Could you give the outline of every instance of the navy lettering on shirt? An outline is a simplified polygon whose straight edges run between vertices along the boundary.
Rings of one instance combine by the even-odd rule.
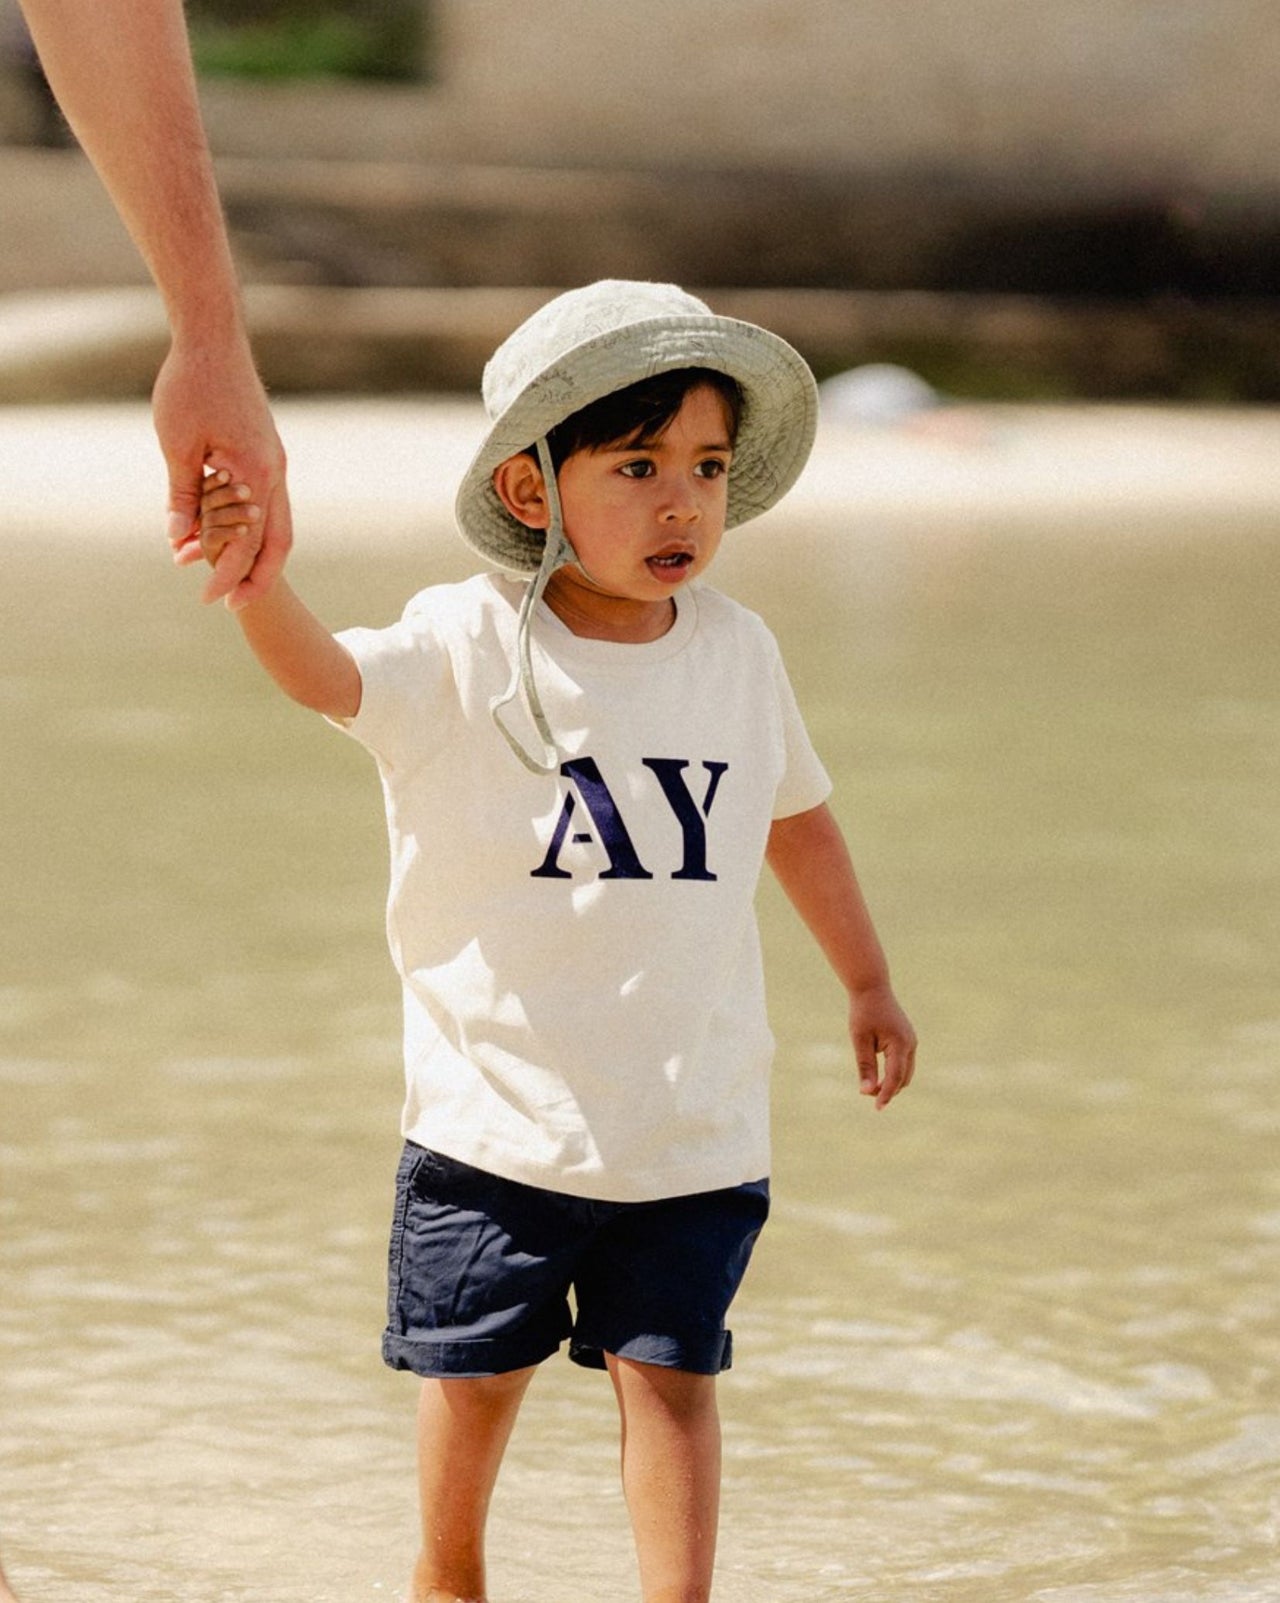
[[[610,862],[597,878],[647,880],[655,876],[641,861],[619,807],[594,758],[584,757],[562,763],[559,773],[569,782],[544,860],[531,871],[531,877],[565,880],[576,876],[560,862],[565,845],[593,844],[598,840]],[[691,761],[677,758],[643,758],[643,765],[651,772],[680,832],[681,864],[671,872],[671,879],[713,882],[717,877],[708,867],[706,826],[721,780],[729,765],[721,761],[702,761],[706,782],[701,801],[696,799],[684,777]],[[579,801],[588,815],[596,834],[574,827]]]
[[[594,759],[585,757],[561,764],[560,774],[573,782],[596,828],[599,837],[611,864],[597,876],[602,879],[650,879],[654,876],[642,865],[616,803]],[[564,802],[545,858],[539,867],[531,871],[531,877],[571,879],[573,873],[558,866],[559,856],[575,810],[576,800],[574,791],[566,791]],[[575,843],[583,842],[582,834],[574,834]]]
[[[690,765],[686,759],[646,758],[642,761],[655,775],[683,833],[684,855],[682,866],[671,875],[672,879],[714,881],[717,876],[707,870],[706,822],[721,778],[729,765],[724,762],[702,762],[708,778],[703,801],[697,805],[683,778],[683,771]]]

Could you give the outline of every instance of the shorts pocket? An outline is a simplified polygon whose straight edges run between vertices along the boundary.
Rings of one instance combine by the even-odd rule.
[[[404,1241],[408,1214],[424,1168],[428,1168],[435,1155],[412,1142],[406,1142],[398,1166],[395,1181],[395,1201],[388,1252],[388,1319],[394,1324],[397,1318],[397,1310],[400,1298]]]

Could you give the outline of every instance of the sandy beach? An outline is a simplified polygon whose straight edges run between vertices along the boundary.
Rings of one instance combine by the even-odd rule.
[[[1110,406],[971,406],[946,407],[890,429],[826,419],[809,467],[777,516],[852,530],[1031,526],[1046,519],[1120,534],[1190,519],[1280,520],[1280,410]],[[418,399],[287,399],[275,411],[289,455],[299,541],[307,544],[339,540],[355,526],[394,541],[452,537],[452,493],[484,426],[478,403],[426,397]],[[165,477],[146,405],[138,403],[0,408],[0,468],[5,486],[5,525],[10,537],[151,540],[160,532]]]

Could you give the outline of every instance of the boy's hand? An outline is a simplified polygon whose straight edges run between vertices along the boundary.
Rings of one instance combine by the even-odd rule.
[[[245,484],[232,484],[226,469],[206,475],[201,498],[198,534],[174,543],[174,560],[179,565],[186,565],[202,558],[215,568],[222,551],[232,540],[243,540],[261,517],[260,508],[251,501],[251,489]]]
[[[914,1029],[890,988],[886,986],[851,994],[849,1028],[858,1069],[860,1094],[875,1097],[876,1110],[883,1110],[913,1079],[917,1041]],[[883,1059],[883,1075],[880,1068],[881,1055]]]

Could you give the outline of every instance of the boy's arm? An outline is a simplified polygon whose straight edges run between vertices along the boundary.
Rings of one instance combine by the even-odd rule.
[[[266,514],[259,525],[227,543],[205,599],[228,594],[236,605],[265,588],[284,563],[291,537],[284,454],[250,352],[236,274],[199,107],[181,0],[20,0],[44,68],[61,106],[136,243],[164,299],[174,342],[156,382],[153,400],[155,425],[169,472],[170,539],[185,561],[199,556],[189,540],[196,518],[203,464],[233,466],[238,476],[253,485]]]
[[[362,679],[354,658],[304,604],[282,576],[275,581],[268,592],[237,609],[236,616],[246,640],[257,659],[282,690],[300,704],[341,722],[355,717],[361,705]]]
[[[362,678],[354,658],[298,597],[282,576],[278,576],[267,590],[236,609],[237,620],[254,655],[282,690],[298,703],[337,720],[351,720],[361,708]],[[254,527],[262,514],[251,501],[248,485],[230,483],[225,469],[206,478],[201,503],[200,544],[209,562],[216,564],[225,545]]]
[[[823,951],[849,996],[849,1029],[858,1068],[861,1093],[875,1098],[880,1110],[912,1081],[916,1046],[915,1031],[893,994],[886,959],[858,884],[844,838],[830,809],[824,805],[774,822],[769,837],[766,858],[787,895]],[[883,1054],[883,1076],[877,1060]]]

